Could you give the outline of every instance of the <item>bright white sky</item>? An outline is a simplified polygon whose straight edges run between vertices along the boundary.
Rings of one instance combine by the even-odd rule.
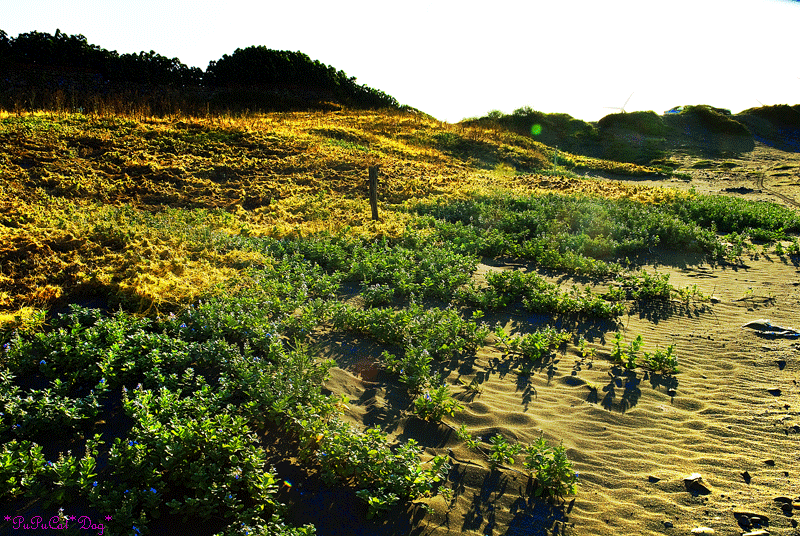
[[[498,0],[468,3],[461,0],[406,0],[397,3],[378,0],[261,0],[29,0],[4,2],[0,9],[0,26],[11,38],[28,31],[82,33],[91,44],[122,53],[151,51],[205,69],[210,61],[252,45],[302,52],[406,103],[444,121],[456,122],[466,117],[481,116],[494,109],[507,113],[525,105],[544,112],[564,112],[581,119],[594,121],[622,106],[632,92],[626,111],[653,110],[659,113],[679,104],[709,104],[737,111],[763,104],[792,104],[800,102],[800,2],[794,0],[676,0],[658,3],[639,0]]]

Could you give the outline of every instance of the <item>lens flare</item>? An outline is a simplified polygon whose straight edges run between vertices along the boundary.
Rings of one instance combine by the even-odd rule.
[[[537,136],[541,134],[542,128],[543,127],[539,124],[533,124],[531,127],[531,133],[533,136]]]

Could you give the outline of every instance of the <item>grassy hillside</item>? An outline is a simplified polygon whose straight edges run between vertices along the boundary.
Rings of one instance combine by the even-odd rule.
[[[45,308],[83,296],[100,296],[112,302],[121,300],[136,310],[167,309],[186,303],[255,259],[235,249],[221,253],[201,245],[209,236],[302,236],[321,231],[336,233],[343,230],[366,236],[398,236],[408,221],[407,203],[433,197],[460,198],[474,191],[510,188],[520,191],[559,187],[566,179],[523,175],[538,171],[552,173],[553,150],[528,138],[510,133],[445,125],[418,113],[388,112],[293,113],[237,118],[138,119],[55,114],[6,115],[0,120],[2,195],[2,257],[4,270],[0,283],[0,308],[12,315],[22,307]],[[558,164],[654,174],[651,169],[560,154]],[[379,165],[381,222],[370,222],[366,174],[369,165]],[[601,188],[573,178],[568,180],[577,189]]]

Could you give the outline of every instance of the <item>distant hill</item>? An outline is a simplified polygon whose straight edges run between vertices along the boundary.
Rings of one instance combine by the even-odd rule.
[[[744,124],[757,140],[780,149],[795,152],[800,152],[800,105],[776,105],[745,110],[736,116],[736,120]]]
[[[525,107],[508,114],[495,111],[484,117],[464,120],[463,125],[507,130],[534,138],[541,142],[576,154],[639,164],[655,164],[671,150],[678,149],[714,155],[741,153],[753,150],[756,140],[788,151],[800,151],[800,105],[769,106],[747,110],[735,116],[727,110],[706,105],[681,106],[678,112],[661,115],[651,111],[609,114],[596,123],[583,122],[566,114],[547,114]]]
[[[379,90],[357,84],[356,78],[312,59],[300,52],[278,51],[261,46],[241,49],[210,63],[206,70],[186,66],[177,58],[167,58],[153,51],[134,54],[120,54],[93,45],[82,35],[67,35],[57,30],[54,35],[38,32],[23,33],[13,39],[0,29],[0,107],[9,110],[63,109],[156,114],[203,113],[211,111],[275,111],[301,109],[331,109],[341,105],[361,109],[399,108],[397,100]]]

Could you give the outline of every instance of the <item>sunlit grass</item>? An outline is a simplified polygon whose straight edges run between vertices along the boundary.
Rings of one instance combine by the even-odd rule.
[[[99,293],[138,312],[172,310],[188,304],[244,266],[262,261],[234,248],[221,253],[207,244],[210,236],[306,237],[320,232],[370,238],[403,236],[415,216],[409,208],[422,201],[467,199],[476,196],[558,193],[632,199],[660,204],[680,195],[673,190],[582,178],[572,170],[600,170],[639,174],[658,170],[559,153],[558,168],[552,165],[553,149],[512,132],[444,123],[419,113],[393,111],[281,112],[267,115],[154,118],[53,113],[1,114],[0,137],[5,141],[0,156],[0,254],[5,268],[0,276],[0,311],[10,314],[31,307],[37,309]],[[368,200],[367,167],[379,166],[379,221],[371,221]]]

